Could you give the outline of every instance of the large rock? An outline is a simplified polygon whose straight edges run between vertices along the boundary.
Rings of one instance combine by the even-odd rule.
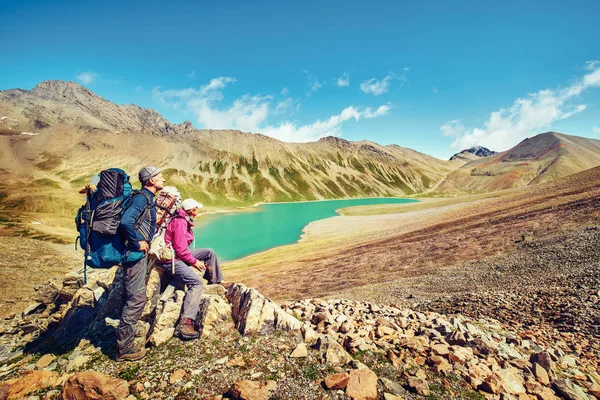
[[[232,308],[225,298],[217,295],[202,295],[200,302],[199,309],[196,320],[197,326],[202,338],[208,337],[215,327],[226,321],[232,321]]]
[[[581,387],[575,384],[567,379],[561,379],[553,382],[552,387],[558,394],[566,399],[571,400],[589,400],[590,398]]]
[[[53,278],[35,287],[35,292],[34,299],[46,305],[53,303],[58,297],[63,285],[61,280],[57,278]]]
[[[149,339],[150,342],[156,345],[163,343],[171,337],[173,336],[174,329],[173,329],[180,315],[183,299],[179,297],[178,301],[170,300],[163,303],[165,304],[159,303],[161,309],[157,310],[157,318],[154,325],[152,334]]]
[[[377,389],[377,375],[369,369],[359,369],[357,370],[351,370],[346,390],[346,394],[349,399],[356,400],[375,400],[378,398]]]
[[[44,388],[57,386],[59,382],[59,377],[57,373],[52,371],[27,371],[22,377],[4,382],[0,384],[0,398],[9,400],[22,398],[28,394]]]
[[[349,353],[337,342],[331,338],[327,335],[322,335],[317,341],[314,347],[317,350],[321,353],[321,357],[324,362],[327,362],[333,365],[341,365],[349,363],[352,359]]]
[[[524,380],[517,369],[512,367],[509,367],[496,372],[505,391],[511,394],[525,394],[526,392],[524,385]]]
[[[243,380],[235,383],[227,394],[229,398],[241,400],[268,400],[274,395],[277,389],[277,383],[271,380],[263,381],[255,381]]]
[[[161,296],[160,289],[161,291],[162,277],[165,270],[161,267],[153,266],[149,272],[148,278],[146,286],[146,302],[144,310],[142,314],[141,319],[145,321],[150,317],[155,310],[158,304],[158,302]]]
[[[348,373],[340,373],[338,374],[333,374],[326,377],[324,382],[326,387],[331,390],[337,390],[344,389],[347,385],[350,377]]]
[[[125,399],[129,394],[128,382],[122,379],[114,378],[99,372],[91,371],[77,373],[70,377],[64,385],[61,394],[62,400],[116,400]]]
[[[301,322],[294,317],[283,310],[275,303],[261,294],[256,290],[245,286],[241,284],[234,284],[228,290],[227,297],[232,306],[233,320],[238,331],[243,335],[251,335],[256,334],[263,335],[272,333],[278,330],[297,333],[301,337],[301,330],[302,326]]]

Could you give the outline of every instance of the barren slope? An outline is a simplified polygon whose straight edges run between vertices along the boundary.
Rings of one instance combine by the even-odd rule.
[[[525,140],[510,150],[488,158],[471,161],[453,172],[436,188],[436,192],[441,194],[460,193],[480,193],[519,187],[546,182],[600,165],[600,140],[590,139],[562,134],[554,132],[547,132]]]
[[[315,223],[313,229],[322,224],[336,226],[345,233],[342,237],[333,229],[324,229],[312,240],[310,235],[300,243],[249,257],[229,265],[226,269],[227,276],[243,281],[278,299],[284,299],[314,296],[335,295],[341,291],[374,283],[381,283],[428,274],[442,267],[449,267],[467,261],[476,260],[514,250],[522,236],[543,237],[597,222],[600,217],[600,168],[596,168],[550,183],[507,192],[497,198],[397,214],[362,217],[339,217]]]

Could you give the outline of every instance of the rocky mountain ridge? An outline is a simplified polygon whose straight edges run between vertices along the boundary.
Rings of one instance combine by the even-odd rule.
[[[34,212],[65,211],[40,207],[22,187],[24,183],[35,183],[37,193],[49,196],[63,196],[71,209],[77,205],[76,197],[65,193],[86,183],[94,173],[111,166],[119,166],[128,170],[135,179],[135,172],[144,165],[155,164],[163,168],[169,183],[178,186],[185,196],[194,196],[207,205],[246,205],[264,201],[288,201],[381,196],[403,196],[426,192],[456,167],[456,163],[445,161],[399,146],[383,146],[369,141],[353,142],[331,136],[312,143],[285,143],[260,134],[251,134],[233,130],[196,130],[189,121],[179,124],[172,124],[155,111],[132,105],[115,105],[74,82],[45,81],[29,91],[15,89],[0,91],[0,174],[4,178],[0,188],[4,200],[2,209],[20,209]]]

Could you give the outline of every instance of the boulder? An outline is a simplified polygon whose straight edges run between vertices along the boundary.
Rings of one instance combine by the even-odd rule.
[[[129,394],[128,382],[122,379],[114,378],[102,373],[93,371],[84,371],[73,375],[66,381],[61,392],[61,398],[64,400],[118,400],[127,398]]]
[[[159,304],[160,309],[157,310],[157,316],[152,333],[149,339],[150,343],[157,345],[164,342],[173,336],[174,326],[179,318],[183,301],[181,298],[179,301],[168,300],[163,304]]]
[[[39,370],[43,369],[47,367],[53,362],[55,361],[57,357],[55,355],[51,354],[45,354],[36,362],[35,367],[35,368]]]
[[[333,374],[326,377],[324,382],[326,387],[331,390],[340,390],[346,388],[350,377],[348,373],[341,373],[337,374]]]
[[[302,325],[300,321],[283,310],[275,303],[261,294],[256,290],[245,286],[241,284],[234,284],[229,289],[227,293],[227,297],[232,306],[232,313],[234,322],[237,329],[243,336],[256,334],[263,335],[272,333],[278,330],[290,332],[295,332],[300,338]]]
[[[24,375],[18,378],[7,381],[0,384],[0,398],[10,400],[23,398],[28,394],[44,388],[57,386],[59,383],[59,377],[57,373],[52,371],[27,371]]]
[[[307,357],[308,353],[305,343],[301,342],[296,347],[289,357],[294,358],[302,358]]]
[[[416,393],[422,396],[429,396],[430,394],[430,390],[427,382],[423,379],[415,377],[409,377],[408,380],[408,384],[411,389]]]
[[[539,364],[534,362],[533,369],[532,373],[533,372],[538,382],[542,384],[547,386],[550,382],[549,377],[547,371]]]
[[[553,382],[552,387],[558,394],[566,399],[571,400],[589,400],[589,397],[582,388],[574,383],[567,379],[561,379]]]
[[[495,374],[500,378],[500,382],[506,392],[517,395],[526,393],[525,387],[523,386],[524,380],[517,369],[512,367],[511,367],[500,370]]]
[[[161,291],[162,277],[165,270],[161,267],[154,266],[150,269],[146,286],[146,299],[147,299],[144,310],[142,314],[141,319],[145,321],[150,317],[155,310],[158,304],[158,302],[161,296],[160,289]]]
[[[375,400],[378,398],[377,387],[377,375],[369,369],[350,370],[348,383],[346,389],[346,395],[349,399],[356,400]]]
[[[63,285],[61,280],[57,278],[53,278],[35,287],[35,291],[34,300],[42,303],[46,305],[53,303],[58,297]]]
[[[321,357],[324,362],[327,362],[333,365],[341,365],[346,364],[352,360],[352,358],[340,344],[336,341],[331,338],[327,335],[322,335],[317,341],[314,347],[317,350],[321,353]]]
[[[271,380],[263,381],[255,381],[243,380],[235,383],[227,393],[228,398],[243,400],[267,400],[273,396],[277,389],[277,383]]]
[[[223,322],[232,320],[232,308],[225,298],[217,295],[202,295],[200,302],[199,309],[196,320],[197,326],[202,338],[208,337],[215,327]]]

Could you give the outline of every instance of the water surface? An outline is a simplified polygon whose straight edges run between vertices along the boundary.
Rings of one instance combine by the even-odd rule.
[[[198,217],[196,223],[195,235],[196,239],[195,244],[197,248],[210,247],[215,250],[220,260],[225,261],[233,260],[275,247],[294,243],[300,238],[303,228],[311,222],[337,215],[334,210],[347,207],[363,205],[408,203],[418,201],[413,199],[389,198],[367,198],[357,199],[288,203],[271,203],[258,206],[256,212],[226,213],[215,214]]]

